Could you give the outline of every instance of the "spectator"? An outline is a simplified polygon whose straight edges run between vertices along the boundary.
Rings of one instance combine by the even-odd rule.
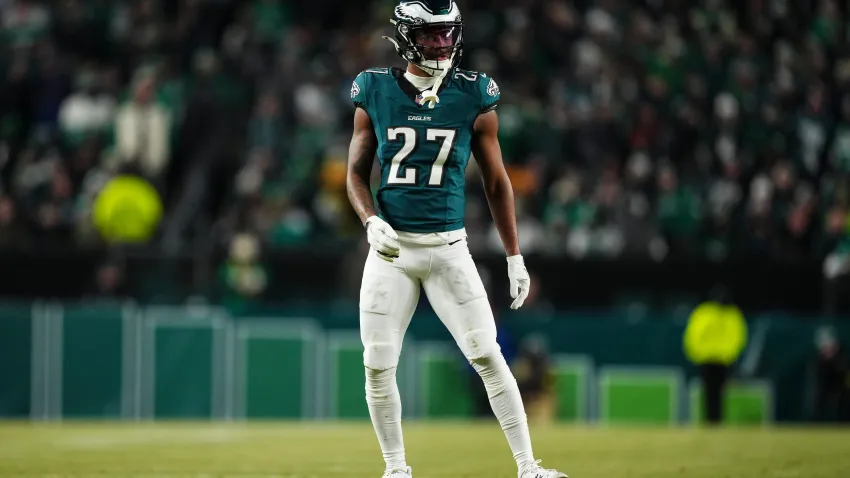
[[[704,415],[709,425],[719,425],[723,419],[723,409],[724,392],[730,373],[730,368],[745,348],[747,340],[747,327],[741,312],[731,299],[728,289],[722,285],[717,285],[710,292],[710,299],[698,306],[691,314],[684,336],[685,353],[689,360],[698,366],[702,385]]]
[[[512,370],[514,371],[523,401],[527,409],[530,420],[549,421],[553,420],[555,413],[555,406],[553,393],[553,379],[550,361],[543,338],[532,336],[524,339],[521,344],[516,358],[512,364]]]
[[[168,111],[155,101],[156,78],[150,74],[143,74],[132,84],[132,98],[119,106],[116,117],[116,148],[120,163],[136,168],[155,184],[159,183],[170,158],[170,119]]]
[[[123,272],[119,264],[115,262],[106,262],[99,267],[96,271],[94,283],[89,295],[89,299],[104,301],[120,301],[125,300],[128,296]]]
[[[230,240],[228,259],[221,265],[218,273],[219,279],[220,303],[234,314],[244,313],[250,310],[255,301],[261,298],[268,286],[269,280],[268,270],[263,265],[261,255],[261,248],[259,240],[255,235],[248,233],[238,233]]]
[[[50,12],[42,3],[35,0],[14,0],[6,3],[6,7],[3,12],[3,33],[12,48],[29,48],[45,38],[49,31],[52,19]]]
[[[25,245],[26,241],[25,231],[20,222],[16,208],[12,198],[6,195],[0,195],[0,247],[8,248],[19,247]]]
[[[80,72],[76,80],[76,91],[67,97],[62,103],[59,113],[59,127],[66,141],[71,144],[78,145],[91,135],[98,136],[103,136],[111,126],[115,107],[115,100],[109,95],[102,92],[103,85],[100,77],[101,73],[91,68]]]
[[[676,255],[693,255],[696,240],[700,232],[703,216],[701,199],[693,189],[680,183],[675,170],[670,166],[663,166],[658,173],[658,194],[657,201],[659,226],[672,250],[671,252]]]
[[[842,422],[850,421],[850,363],[844,349],[830,329],[822,327],[816,335],[817,356],[816,367],[816,381],[815,419],[819,421]]]

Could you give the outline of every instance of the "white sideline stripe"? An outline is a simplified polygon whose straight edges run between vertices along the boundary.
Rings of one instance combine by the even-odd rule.
[[[171,433],[165,432],[121,434],[101,433],[87,433],[80,436],[72,436],[57,440],[51,443],[60,447],[79,449],[110,449],[131,446],[160,445],[164,443],[175,444],[190,444],[229,443],[249,441],[254,438],[253,434],[234,430],[221,430],[200,431],[196,433],[177,432]]]

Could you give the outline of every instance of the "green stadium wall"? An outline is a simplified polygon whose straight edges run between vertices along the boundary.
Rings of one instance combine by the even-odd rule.
[[[137,307],[132,304],[89,303],[85,304],[0,304],[0,417],[39,420],[74,419],[206,419],[367,420],[368,414],[363,396],[364,378],[356,312],[311,314],[285,309],[259,317],[232,317],[220,308],[198,306],[172,307]],[[517,338],[533,333],[546,336],[553,359],[558,421],[585,422],[670,425],[702,422],[698,381],[694,379],[695,368],[685,361],[681,347],[683,321],[571,314],[553,317],[528,316],[505,323],[505,331]],[[810,417],[815,331],[826,322],[774,317],[750,319],[750,346],[740,360],[727,399],[727,418],[731,423],[762,425],[777,421],[805,421]],[[405,342],[398,376],[405,414],[409,419],[463,419],[473,415],[469,386],[469,367],[433,313],[417,313]],[[832,325],[845,340],[850,339],[850,326]]]

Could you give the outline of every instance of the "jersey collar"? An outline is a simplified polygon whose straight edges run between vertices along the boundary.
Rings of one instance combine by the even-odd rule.
[[[418,106],[422,106],[420,103],[421,100],[420,91],[407,80],[404,76],[404,70],[394,67],[390,69],[392,74],[400,88],[411,101]],[[440,86],[438,94],[446,88],[448,81],[444,80]]]

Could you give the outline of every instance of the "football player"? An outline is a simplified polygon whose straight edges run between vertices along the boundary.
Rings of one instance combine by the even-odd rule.
[[[479,165],[490,208],[505,248],[513,310],[521,307],[529,292],[530,278],[519,250],[512,188],[503,163],[497,135],[498,121],[495,109],[501,96],[497,83],[485,74],[457,69],[463,46],[463,21],[458,7],[452,0],[404,0],[393,11],[394,36],[388,38],[408,68],[376,68],[362,71],[353,82],[350,95],[355,107],[353,134],[349,151],[347,185],[349,200],[365,227],[370,248],[363,274],[360,295],[360,328],[364,351],[367,405],[386,463],[385,477],[409,478],[412,470],[406,465],[401,423],[402,412],[396,376],[402,342],[423,288],[434,310],[484,382],[492,408],[506,436],[518,466],[518,478],[546,478],[567,477],[563,472],[545,469],[534,459],[526,415],[516,382],[497,344],[495,323],[485,289],[469,251],[464,228],[465,196],[465,171],[471,152]],[[370,185],[370,176],[376,152],[380,163],[381,180],[374,205]]]

